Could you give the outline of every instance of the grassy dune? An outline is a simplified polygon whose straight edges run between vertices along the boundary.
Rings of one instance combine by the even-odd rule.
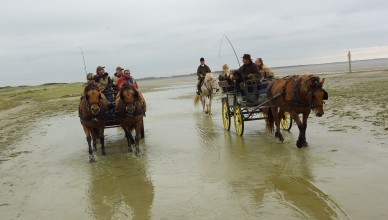
[[[71,97],[78,97],[82,95],[83,89],[83,83],[71,83],[69,84],[51,84],[36,86],[9,87],[7,87],[0,89],[0,111],[10,109],[21,105],[27,103],[33,102],[40,103],[45,102],[51,100],[56,100]]]

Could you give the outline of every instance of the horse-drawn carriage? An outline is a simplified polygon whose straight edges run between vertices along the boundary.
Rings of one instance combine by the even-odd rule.
[[[235,130],[238,135],[242,136],[244,132],[244,123],[248,121],[261,120],[267,120],[267,116],[264,110],[269,107],[266,92],[267,87],[270,81],[264,79],[261,83],[257,80],[247,80],[238,84],[231,84],[226,81],[220,81],[219,85],[222,89],[222,119],[225,130],[230,131],[231,119],[233,116],[234,122]],[[289,113],[286,111],[281,119],[281,125],[283,129],[289,131],[292,126],[292,120]]]
[[[120,127],[124,130],[128,145],[128,149],[131,153],[133,151],[132,146],[134,146],[136,156],[140,152],[139,143],[140,138],[144,138],[144,129],[143,116],[145,116],[146,107],[144,98],[138,90],[127,82],[123,83],[118,95],[113,91],[100,92],[97,85],[94,81],[88,83],[84,90],[84,95],[80,98],[79,113],[79,117],[85,133],[88,144],[89,152],[89,162],[94,162],[95,160],[92,149],[97,150],[97,138],[100,138],[101,150],[101,155],[106,155],[105,151],[104,132],[105,128]],[[132,134],[132,130],[136,131],[135,139]]]

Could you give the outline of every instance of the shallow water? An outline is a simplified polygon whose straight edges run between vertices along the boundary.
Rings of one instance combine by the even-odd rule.
[[[87,145],[77,114],[49,118],[32,126],[31,134],[13,147],[20,155],[0,165],[0,209],[1,219],[169,219],[345,219],[349,218],[362,219],[368,218],[375,219],[387,218],[388,189],[384,186],[388,178],[386,173],[388,148],[379,140],[346,133],[333,133],[317,123],[325,118],[312,118],[307,133],[308,148],[296,149],[295,142],[298,134],[295,126],[290,133],[284,133],[286,141],[282,144],[265,131],[264,121],[247,122],[244,137],[239,137],[234,133],[232,124],[230,132],[223,131],[219,100],[215,100],[212,116],[202,114],[199,108],[194,110],[192,100],[189,95],[194,92],[192,86],[181,86],[143,94],[149,105],[145,125],[146,138],[140,142],[142,151],[140,158],[128,153],[123,132],[119,128],[106,129],[107,157],[96,156],[96,163],[88,164],[87,159]]]

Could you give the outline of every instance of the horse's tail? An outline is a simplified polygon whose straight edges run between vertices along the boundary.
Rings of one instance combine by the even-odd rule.
[[[271,133],[273,133],[274,129],[274,116],[272,112],[271,107],[269,107],[264,110],[265,112],[266,110],[267,115],[266,126],[267,130]]]
[[[193,98],[195,108],[196,107],[197,107],[199,103],[200,97],[200,95],[195,94]]]

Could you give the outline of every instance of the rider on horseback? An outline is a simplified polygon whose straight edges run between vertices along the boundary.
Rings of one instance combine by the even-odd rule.
[[[197,86],[197,95],[200,95],[201,91],[201,86],[206,75],[206,73],[210,73],[211,71],[209,67],[205,63],[205,61],[203,57],[201,57],[200,60],[200,64],[197,70],[198,79]]]

